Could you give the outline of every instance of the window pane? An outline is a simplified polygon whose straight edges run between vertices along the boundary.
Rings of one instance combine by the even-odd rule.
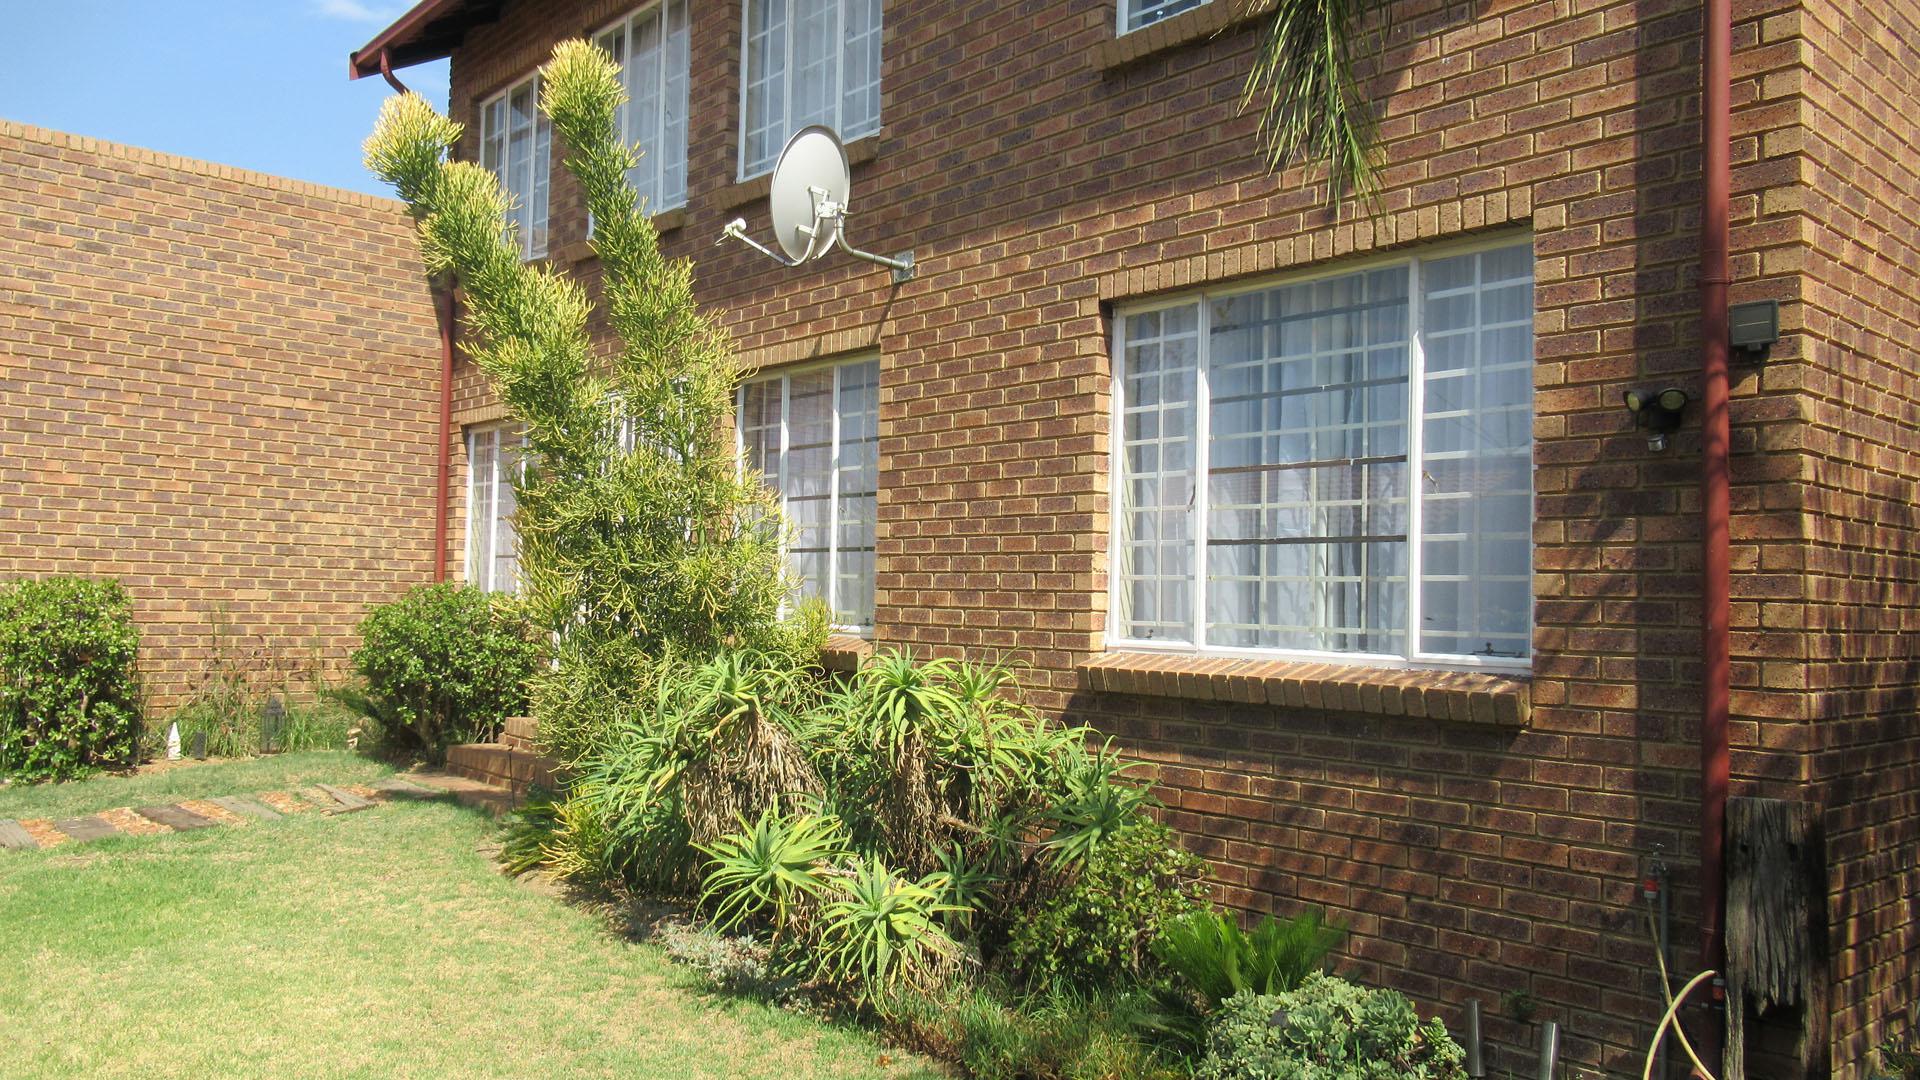
[[[469,502],[467,518],[469,583],[484,589],[491,588],[494,491],[497,449],[494,429],[471,431],[469,438]]]
[[[881,35],[881,0],[845,0],[844,60],[840,135],[847,139],[854,139],[878,130],[880,123]]]
[[[1199,337],[1197,304],[1127,317],[1125,321],[1120,449],[1123,479],[1119,496],[1116,580],[1117,627],[1123,639],[1192,642],[1194,451]]]
[[[786,78],[786,0],[749,0],[747,12],[746,73],[745,107],[743,111],[744,137],[744,172],[750,175],[770,169],[784,143],[786,119],[784,91]]]
[[[1220,646],[1398,654],[1405,650],[1407,558],[1407,272],[1403,266],[1213,300],[1209,341],[1207,643]]]
[[[782,476],[789,536],[789,565],[807,596],[827,598],[832,471],[833,371],[825,370],[789,378],[787,447]]]
[[[547,248],[551,126],[545,117],[538,112],[538,82],[537,78],[512,89],[482,108],[482,166],[495,173],[511,204],[506,220],[506,226],[514,232],[523,259],[545,255]]]
[[[878,423],[879,366],[877,360],[840,367],[838,395],[839,429],[835,575],[833,599],[835,622],[863,630],[872,628],[875,589],[874,566],[877,529]]]
[[[794,65],[791,118],[786,130],[787,135],[809,124],[823,124],[836,128],[840,45],[839,28],[840,0],[793,0],[794,19],[792,60]]]
[[[687,138],[690,50],[690,33],[687,0],[673,0],[666,7],[667,30],[665,63],[666,71],[661,129],[663,133],[660,152],[661,172],[658,208],[668,209],[684,205],[686,200]]]
[[[1127,13],[1125,30],[1131,31],[1150,25],[1180,13],[1200,6],[1209,0],[1121,0]]]
[[[495,530],[494,542],[495,548],[490,588],[498,591],[515,592],[518,584],[518,542],[512,519],[518,505],[512,485],[522,459],[522,441],[517,432],[505,428],[495,430],[498,443],[494,504]]]
[[[1532,245],[1524,244],[1495,251],[1432,260],[1422,264],[1423,345],[1426,358],[1423,418],[1421,652],[1521,659],[1529,655],[1532,608],[1531,582],[1533,333]]]

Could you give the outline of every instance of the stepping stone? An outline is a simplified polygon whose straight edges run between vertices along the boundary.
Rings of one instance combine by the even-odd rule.
[[[211,797],[208,801],[232,812],[264,821],[280,820],[285,816],[259,802],[244,797],[234,796]]]
[[[90,816],[79,818],[57,820],[53,823],[55,827],[76,841],[90,841],[120,834],[111,823],[98,816]]]
[[[444,791],[416,784],[397,776],[389,776],[373,782],[369,786],[386,796],[413,799],[431,799],[444,797],[447,793]]]
[[[314,785],[340,805],[330,812],[337,813],[348,813],[375,807],[376,803],[371,800],[334,786],[325,784]]]
[[[177,831],[184,831],[202,828],[213,827],[216,823],[209,819],[175,805],[155,805],[134,808],[137,813],[144,817]]]
[[[0,848],[11,849],[32,849],[38,847],[37,841],[16,821],[11,819],[0,819]]]

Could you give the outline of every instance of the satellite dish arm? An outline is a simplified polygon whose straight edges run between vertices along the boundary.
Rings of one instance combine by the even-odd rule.
[[[888,268],[893,271],[893,279],[896,285],[911,280],[916,276],[917,270],[912,250],[905,252],[898,258],[883,256],[858,249],[849,245],[843,232],[838,237],[839,247],[852,257]]]
[[[744,218],[735,218],[724,227],[721,237],[715,241],[715,246],[720,246],[729,238],[737,239],[784,266],[791,267],[800,265],[804,260],[790,260],[784,254],[777,252],[754,240],[746,232],[747,223]]]

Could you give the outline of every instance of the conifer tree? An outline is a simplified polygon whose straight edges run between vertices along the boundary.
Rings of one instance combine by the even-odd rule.
[[[521,470],[514,479],[521,566],[521,600],[534,623],[553,634],[555,664],[534,681],[534,711],[547,748],[571,760],[591,751],[595,733],[648,701],[662,662],[701,660],[729,646],[817,656],[825,619],[814,608],[784,622],[779,514],[757,477],[736,466],[730,417],[741,372],[727,333],[694,302],[691,264],[663,257],[650,215],[626,180],[638,154],[615,136],[615,111],[625,96],[612,57],[587,41],[562,42],[542,71],[542,106],[569,151],[564,163],[584,192],[603,278],[600,303],[616,347],[598,354],[587,329],[593,306],[581,284],[541,263],[524,261],[502,221],[510,203],[491,171],[448,157],[463,128],[411,93],[388,99],[364,151],[369,168],[391,184],[414,213],[428,272],[458,278],[466,308],[466,355],[484,371],[528,440]]]

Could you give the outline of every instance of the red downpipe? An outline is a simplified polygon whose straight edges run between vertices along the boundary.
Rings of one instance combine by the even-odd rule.
[[[434,582],[445,582],[448,571],[448,538],[450,507],[453,370],[456,318],[456,307],[452,280],[448,280],[443,287],[434,290],[434,299],[441,349],[440,390],[435,505],[434,550]]]
[[[384,79],[396,93],[407,94],[411,92],[392,72],[389,51],[383,48],[379,57],[380,72]]]
[[[1730,778],[1728,725],[1730,710],[1730,514],[1729,329],[1728,302],[1729,267],[1731,0],[1705,0],[1703,43],[1703,187],[1700,280],[1703,348],[1702,365],[1703,660],[1704,678],[1701,747],[1701,945],[1703,966],[1724,973],[1725,948],[1723,923],[1725,818]],[[1714,1044],[1721,1043],[1718,1025],[1711,1025]]]

